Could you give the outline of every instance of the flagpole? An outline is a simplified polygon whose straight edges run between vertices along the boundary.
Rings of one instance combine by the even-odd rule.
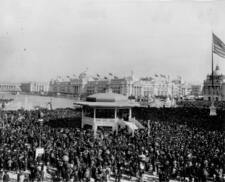
[[[210,116],[216,116],[216,109],[214,105],[214,72],[213,74],[214,66],[214,61],[213,57],[214,47],[214,34],[212,34],[212,56],[211,54],[212,58],[212,76],[211,74],[212,78],[212,96],[210,110]]]
[[[212,38],[212,54],[211,52],[212,56],[211,54],[212,58],[212,105],[214,105],[214,73],[213,75],[214,66],[213,53],[213,35]]]

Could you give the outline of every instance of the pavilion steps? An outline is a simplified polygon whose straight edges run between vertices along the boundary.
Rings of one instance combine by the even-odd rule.
[[[139,129],[144,129],[145,128],[138,120],[134,119],[132,120],[134,123],[138,128]]]

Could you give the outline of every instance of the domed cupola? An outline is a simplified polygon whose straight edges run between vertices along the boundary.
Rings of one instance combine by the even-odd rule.
[[[219,74],[220,70],[218,65],[217,65],[214,72],[214,75],[219,75],[220,73]]]

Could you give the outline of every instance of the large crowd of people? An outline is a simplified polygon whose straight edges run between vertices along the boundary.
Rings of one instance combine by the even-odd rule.
[[[158,175],[160,181],[169,181],[169,179],[174,179],[194,181],[205,181],[209,180],[221,182],[224,181],[225,167],[225,131],[207,128],[197,123],[210,122],[208,118],[200,115],[207,111],[177,108],[171,109],[137,109],[135,113],[136,117],[146,127],[136,131],[134,136],[128,133],[126,129],[120,129],[119,134],[99,131],[97,137],[94,137],[92,131],[71,127],[53,127],[47,123],[43,123],[42,121],[56,120],[60,118],[76,118],[80,116],[79,112],[70,109],[35,111],[26,111],[22,110],[14,111],[2,111],[2,116],[4,123],[1,128],[0,147],[0,168],[1,172],[0,177],[4,181],[8,181],[8,171],[17,171],[18,181],[43,181],[48,179],[51,181],[76,181],[84,182],[93,181],[106,182],[113,175],[116,181],[120,181],[123,173],[130,177],[134,176],[140,180],[144,172],[148,172]],[[40,153],[41,149],[45,150]]]
[[[182,107],[195,108],[206,108],[206,109],[210,107],[212,102],[211,101],[203,100],[182,100],[184,101],[179,101],[176,103],[178,107]],[[225,107],[225,102],[223,101],[214,101],[214,105],[218,108],[220,109],[224,109]]]

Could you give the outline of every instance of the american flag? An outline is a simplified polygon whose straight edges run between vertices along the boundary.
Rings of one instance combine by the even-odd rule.
[[[214,53],[218,55],[223,58],[225,58],[225,45],[213,32],[213,53]]]

